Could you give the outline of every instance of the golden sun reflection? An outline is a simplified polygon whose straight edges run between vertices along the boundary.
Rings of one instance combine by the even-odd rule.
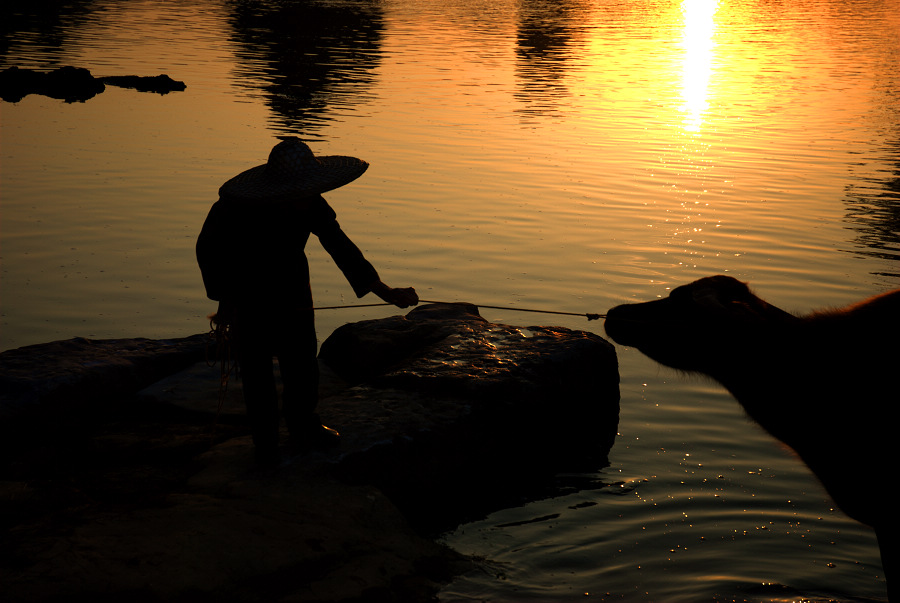
[[[684,19],[683,43],[684,51],[682,74],[682,93],[685,130],[693,132],[698,131],[702,124],[704,115],[708,107],[708,87],[711,74],[715,47],[714,36],[716,26],[715,17],[720,0],[683,0],[681,8]]]

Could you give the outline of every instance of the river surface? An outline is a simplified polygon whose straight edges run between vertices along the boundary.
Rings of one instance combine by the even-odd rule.
[[[598,314],[619,303],[652,299],[696,278],[721,272],[749,282],[759,295],[790,312],[845,304],[900,286],[900,2],[896,0],[373,0],[308,2],[72,0],[43,13],[20,2],[2,9],[0,68],[86,67],[95,75],[171,75],[188,89],[164,95],[112,87],[88,101],[69,103],[35,94],[0,107],[0,350],[71,337],[174,337],[203,332],[215,304],[205,298],[194,256],[195,237],[223,181],[264,161],[277,135],[301,135],[317,154],[350,154],[372,164],[360,180],[326,195],[344,227],[392,286],[415,286],[423,299]],[[482,569],[446,586],[441,601],[870,601],[886,597],[875,535],[837,510],[807,469],[747,418],[719,386],[662,368],[631,349],[618,347],[622,394],[619,432],[607,465],[559,476],[554,495],[497,512],[442,537],[449,546],[484,559]],[[309,246],[314,296],[320,306],[359,304],[329,258],[313,239]],[[558,325],[602,333],[602,324],[581,317],[483,309],[488,320],[518,325]],[[317,317],[320,340],[344,322],[392,315],[390,308],[323,310]],[[858,485],[876,496],[888,495],[896,469],[886,465],[884,483]]]

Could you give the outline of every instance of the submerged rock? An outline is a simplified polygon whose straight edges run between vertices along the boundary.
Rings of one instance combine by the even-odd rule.
[[[134,75],[118,76],[104,76],[100,78],[105,84],[118,87],[134,89],[140,92],[151,92],[164,95],[170,92],[186,90],[186,86],[183,82],[174,80],[166,74],[160,74],[156,76],[138,76]]]
[[[618,378],[614,348],[596,334],[551,327],[516,327],[486,322],[471,305],[422,305],[406,315],[345,325],[323,343],[320,358],[323,371],[321,414],[325,422],[340,429],[344,440],[339,450],[291,458],[272,473],[253,469],[252,445],[240,409],[240,381],[220,390],[220,372],[200,362],[180,371],[160,343],[158,373],[177,371],[135,394],[125,394],[119,384],[104,394],[101,379],[78,378],[66,387],[74,393],[76,381],[89,385],[90,397],[114,401],[87,426],[63,440],[27,437],[3,462],[0,483],[0,515],[6,518],[0,585],[11,601],[51,601],[90,597],[107,600],[137,597],[142,601],[420,601],[429,599],[440,583],[470,566],[461,556],[433,542],[433,536],[479,514],[544,494],[554,472],[602,467],[618,426]],[[134,344],[118,349],[112,344],[76,371],[119,365]],[[29,371],[21,352],[0,354],[0,367],[14,366],[16,375]],[[39,374],[42,365],[65,366],[72,362],[39,355],[31,370]],[[74,342],[60,342],[49,347],[66,357]],[[52,397],[36,397],[27,404],[37,408]]]

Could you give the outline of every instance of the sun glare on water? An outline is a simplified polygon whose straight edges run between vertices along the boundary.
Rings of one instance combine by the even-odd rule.
[[[684,50],[682,73],[682,87],[681,94],[683,101],[682,109],[684,113],[684,127],[686,131],[695,132],[700,130],[704,116],[709,106],[708,89],[713,67],[715,44],[714,40],[716,25],[715,17],[720,0],[683,0],[681,8],[684,20],[684,26],[682,42]]]

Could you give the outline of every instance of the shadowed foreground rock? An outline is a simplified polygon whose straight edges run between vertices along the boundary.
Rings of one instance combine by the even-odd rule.
[[[93,340],[78,338],[23,347],[0,354],[0,435],[4,440],[37,423],[42,429],[92,414],[102,403],[118,396],[128,396],[171,374],[184,369],[204,359],[211,341],[205,334],[165,340],[135,339]]]
[[[543,494],[555,471],[602,467],[617,429],[618,378],[614,348],[597,335],[558,328],[506,326],[484,322],[471,305],[423,306],[403,316],[344,325],[323,343],[320,358],[323,370],[321,413],[325,422],[341,428],[342,449],[292,458],[270,473],[255,470],[237,380],[220,396],[219,371],[200,361],[139,391],[95,396],[99,407],[68,429],[32,429],[4,459],[0,487],[4,536],[0,562],[0,591],[5,601],[63,601],[75,596],[100,601],[429,601],[440,584],[470,567],[469,561],[433,542],[433,536],[467,519]],[[18,370],[25,370],[24,353],[19,350],[0,355],[0,368],[9,354],[17,357]],[[109,364],[118,365],[121,355],[110,349]]]

